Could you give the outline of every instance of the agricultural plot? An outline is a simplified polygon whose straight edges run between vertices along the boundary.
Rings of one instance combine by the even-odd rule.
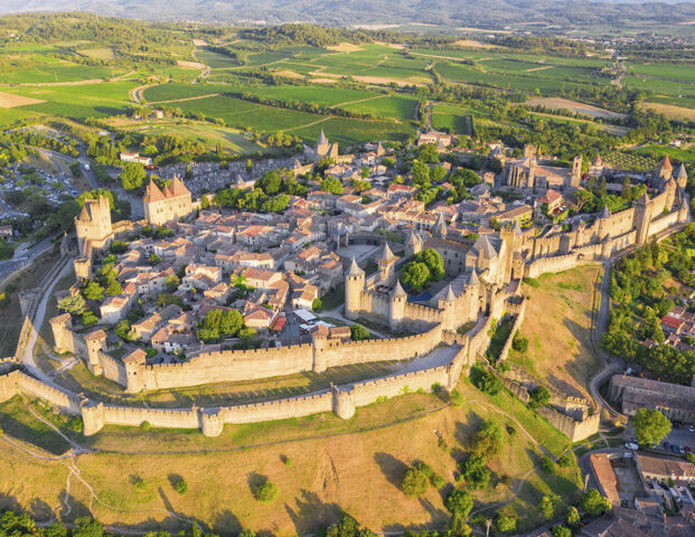
[[[313,125],[298,129],[294,129],[289,132],[298,136],[309,142],[315,142],[322,128],[330,139],[338,142],[345,146],[349,146],[374,141],[398,140],[402,141],[415,134],[416,129],[412,125],[396,123],[389,121],[373,121],[344,118],[330,118]]]
[[[224,151],[235,154],[254,154],[263,148],[253,142],[237,129],[223,127],[204,122],[189,120],[174,121],[170,120],[162,120],[143,123],[142,121],[128,120],[115,120],[110,123],[124,130],[133,130],[140,134],[151,135],[169,135],[202,143],[211,151],[215,150],[218,143]]]
[[[305,103],[311,103],[326,106],[334,106],[358,100],[378,97],[382,95],[381,93],[356,89],[317,85],[310,85],[308,86],[280,86],[254,87],[244,88],[244,91],[252,94],[271,99],[286,101],[297,101]]]
[[[511,90],[533,92],[537,90],[546,95],[557,95],[561,88],[582,87],[580,83],[549,78],[544,76],[545,71],[537,71],[529,73],[515,73],[489,72],[463,64],[455,64],[442,61],[436,63],[435,69],[444,78],[452,82],[492,86]]]
[[[434,128],[438,130],[444,130],[453,133],[471,135],[471,123],[468,118],[475,112],[471,109],[462,107],[446,103],[435,103],[432,113],[432,123]]]
[[[612,151],[602,156],[603,161],[614,167],[625,170],[641,171],[645,172],[652,171],[656,168],[657,162],[653,159],[648,158],[632,153],[628,153],[617,151]]]
[[[165,101],[170,101],[182,99],[186,99],[219,93],[234,91],[235,87],[230,85],[208,84],[196,84],[173,83],[169,84],[164,84],[147,88],[144,92],[144,96],[147,101],[153,103],[157,103]]]
[[[691,65],[655,64],[638,64],[628,66],[628,72],[636,76],[645,75],[649,77],[654,77],[660,79],[667,79],[675,81],[680,81],[684,83],[695,83],[695,68]]]
[[[194,51],[194,56],[196,60],[207,65],[212,69],[234,67],[241,65],[236,59],[229,55],[217,52],[207,49],[198,49]]]
[[[377,118],[391,118],[403,121],[407,121],[414,120],[418,101],[416,97],[397,95],[381,95],[359,102],[340,106],[340,108],[356,113],[365,114],[370,114]]]
[[[71,82],[86,80],[102,79],[108,77],[112,78],[126,72],[121,68],[114,68],[98,66],[91,66],[76,64],[68,62],[62,62],[58,63],[51,63],[27,69],[7,70],[0,72],[0,83],[11,84],[37,84]]]
[[[246,101],[232,97],[221,95],[203,99],[178,102],[176,106],[185,112],[200,113],[208,117],[221,118],[229,125],[240,128],[252,128],[260,131],[275,132],[303,126],[322,119],[324,116],[298,111],[276,108]]]
[[[660,98],[660,102],[667,104],[677,105],[682,104],[682,100],[691,100],[695,99],[695,84],[670,80],[661,79],[643,76],[625,76],[624,83],[627,88],[640,89],[652,92]]]
[[[24,111],[69,118],[80,119],[88,117],[104,117],[123,113],[130,105],[128,94],[130,90],[139,84],[135,81],[117,81],[119,82],[100,83],[72,86],[61,86],[28,88],[12,88],[6,92],[43,101],[42,103],[33,104],[22,107]]]

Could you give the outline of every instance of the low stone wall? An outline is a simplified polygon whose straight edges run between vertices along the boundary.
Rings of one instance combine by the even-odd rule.
[[[499,355],[498,360],[500,362],[506,361],[507,358],[512,345],[515,334],[520,330],[523,323],[526,309],[526,298],[524,297],[520,302],[516,311],[516,317],[511,329],[510,333]]]

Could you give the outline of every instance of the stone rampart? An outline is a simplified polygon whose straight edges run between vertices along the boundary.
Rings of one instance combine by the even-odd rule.
[[[127,376],[125,366],[122,361],[115,358],[105,353],[100,351],[98,355],[99,362],[101,366],[104,377],[123,386],[127,386]]]
[[[524,297],[514,309],[516,310],[516,316],[509,335],[502,349],[498,358],[498,361],[502,362],[506,360],[508,356],[515,334],[520,330],[524,320],[526,307],[526,298]]]
[[[577,442],[585,439],[598,433],[600,422],[600,414],[598,413],[589,416],[582,420],[576,420],[551,408],[545,407],[538,409],[539,414],[549,421],[552,425],[566,436],[573,442]]]

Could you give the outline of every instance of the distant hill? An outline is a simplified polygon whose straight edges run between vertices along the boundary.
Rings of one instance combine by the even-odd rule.
[[[584,0],[350,0],[121,0],[106,1],[102,0],[0,0],[0,13],[36,11],[85,11],[108,15],[153,20],[275,24],[285,22],[307,22],[335,25],[383,25],[412,23],[445,25],[450,27],[473,26],[496,28],[526,22],[531,22],[565,28],[597,25],[618,28],[628,25],[666,25],[695,20],[695,1],[640,2],[635,0],[605,0],[597,3]]]

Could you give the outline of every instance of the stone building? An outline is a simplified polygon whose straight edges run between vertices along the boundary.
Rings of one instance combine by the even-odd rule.
[[[78,279],[87,279],[91,277],[92,254],[95,249],[101,249],[108,245],[114,236],[111,217],[109,200],[102,196],[95,200],[86,200],[78,217],[74,217],[78,246],[78,256],[73,262],[75,272]]]
[[[650,408],[657,409],[670,419],[687,422],[691,422],[695,414],[695,387],[679,385],[665,382],[622,375],[614,375],[610,380],[609,396],[610,400],[620,404],[622,412],[627,415],[634,415],[639,408]]]
[[[167,223],[176,221],[181,218],[189,215],[193,210],[191,193],[185,186],[182,180],[175,176],[169,185],[162,190],[151,180],[147,187],[143,201],[145,218],[149,225],[159,226]]]
[[[578,188],[581,180],[582,157],[578,156],[573,159],[572,169],[541,164],[537,156],[531,152],[527,150],[524,158],[518,159],[511,159],[506,162],[502,175],[502,184],[520,189],[530,190],[534,192],[542,192],[551,188],[558,190],[566,191]]]
[[[315,162],[317,162],[324,158],[328,158],[338,161],[338,142],[330,143],[323,130],[322,129],[315,148],[305,146],[304,151],[304,157],[308,160]]]

